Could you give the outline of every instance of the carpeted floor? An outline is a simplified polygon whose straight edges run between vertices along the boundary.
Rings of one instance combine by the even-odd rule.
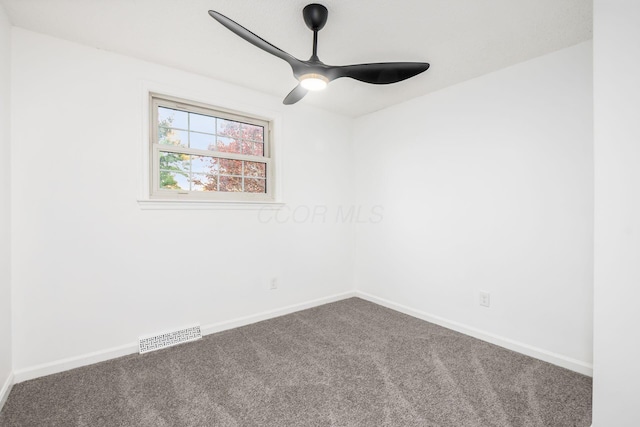
[[[144,355],[133,355],[15,385],[0,415],[0,426],[110,426],[279,426],[499,427],[515,426],[588,427],[591,423],[591,378],[495,346],[356,298],[352,298],[278,318],[208,336],[199,341]]]

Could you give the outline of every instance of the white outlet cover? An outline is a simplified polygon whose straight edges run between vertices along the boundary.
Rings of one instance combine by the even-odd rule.
[[[479,304],[482,306],[486,307],[490,307],[490,294],[487,292],[481,291],[479,295]]]

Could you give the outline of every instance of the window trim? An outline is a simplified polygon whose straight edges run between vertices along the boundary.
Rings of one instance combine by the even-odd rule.
[[[148,137],[145,142],[145,192],[142,199],[137,200],[144,209],[169,209],[169,205],[177,204],[183,207],[200,209],[217,208],[224,204],[226,208],[230,208],[264,204],[277,205],[283,204],[277,198],[278,190],[276,153],[274,139],[275,118],[249,111],[244,112],[212,105],[198,100],[168,94],[164,91],[149,90],[145,91],[145,99]],[[157,111],[158,106],[162,106],[190,112],[198,113],[265,127],[264,142],[265,157],[179,147],[171,147],[171,151],[210,157],[260,162],[266,164],[266,193],[228,192],[211,192],[163,190],[159,188],[159,173],[158,160],[162,145],[158,144]]]

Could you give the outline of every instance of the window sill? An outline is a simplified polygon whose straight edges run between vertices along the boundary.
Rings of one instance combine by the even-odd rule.
[[[144,199],[137,200],[139,207],[143,210],[277,210],[286,205],[282,202],[260,201],[248,201],[244,202],[238,201],[223,201],[201,200]]]

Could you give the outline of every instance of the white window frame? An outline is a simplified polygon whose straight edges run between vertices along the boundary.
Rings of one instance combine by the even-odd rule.
[[[171,203],[177,201],[198,202],[272,203],[276,201],[276,179],[274,153],[273,120],[252,114],[235,111],[199,102],[160,93],[148,91],[149,120],[148,165],[149,201],[164,201]],[[194,155],[218,158],[266,163],[266,193],[186,191],[163,189],[159,188],[159,151],[171,151]],[[162,145],[158,144],[158,120],[157,115],[159,106],[221,118],[255,125],[264,126],[264,156],[255,156],[215,151]]]

